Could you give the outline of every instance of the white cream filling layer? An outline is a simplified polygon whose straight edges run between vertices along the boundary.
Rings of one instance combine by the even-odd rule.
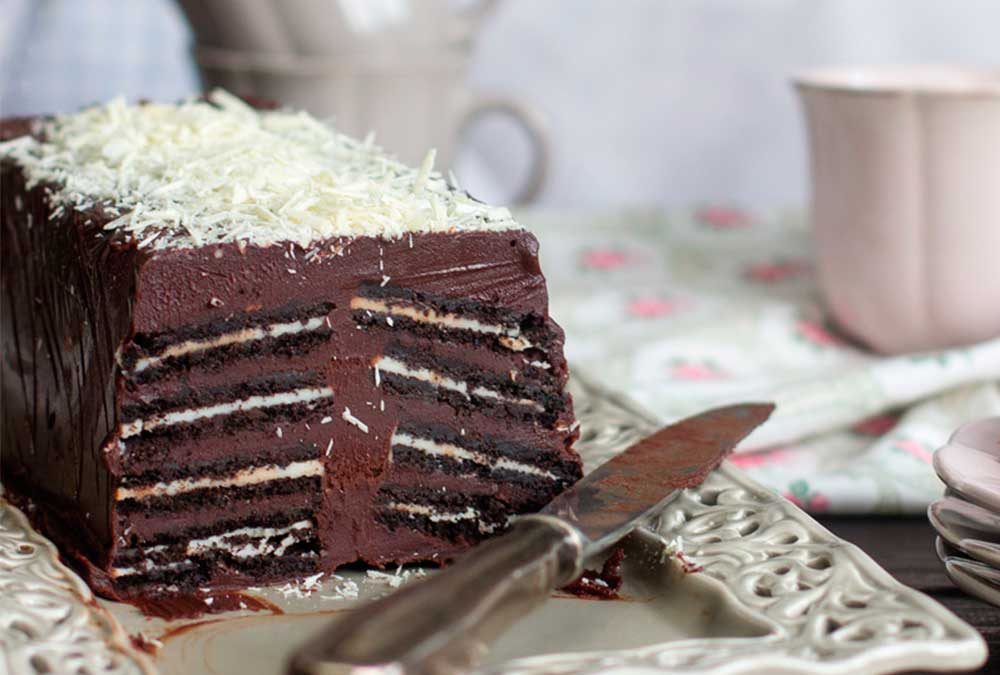
[[[246,527],[199,539],[193,539],[188,542],[186,552],[188,556],[197,555],[213,549],[227,550],[238,558],[244,558],[268,555],[281,556],[297,539],[292,533],[296,531],[313,529],[311,520],[302,520],[282,528],[260,527]],[[259,540],[255,543],[247,542],[238,544],[228,540],[244,536]],[[270,543],[270,540],[281,535],[287,535],[276,544]]]
[[[193,408],[163,413],[144,419],[134,420],[120,425],[120,438],[125,439],[156,428],[191,422],[212,417],[261,408],[302,403],[332,397],[334,392],[328,387],[302,388],[296,390],[265,395],[256,395],[243,399],[197,408]]]
[[[351,299],[350,309],[357,309],[409,319],[421,323],[440,326],[451,329],[470,331],[501,336],[500,343],[513,351],[523,351],[533,346],[529,341],[521,336],[519,329],[496,324],[487,324],[474,319],[447,312],[439,312],[431,308],[418,307],[414,305],[391,303],[381,300],[357,296]]]
[[[484,523],[479,520],[480,514],[470,506],[459,512],[440,512],[428,505],[412,503],[391,502],[386,506],[391,510],[407,514],[413,517],[425,517],[432,522],[455,523],[468,520],[478,520],[478,528],[481,533],[488,534],[494,531],[496,525]]]
[[[254,341],[319,330],[326,322],[326,315],[310,318],[304,322],[300,321],[272,324],[266,326],[243,329],[219,335],[213,338],[198,340],[190,340],[171,345],[155,356],[138,359],[131,373],[140,373],[149,368],[158,366],[166,359],[236,344],[241,344]]]
[[[406,433],[395,432],[392,437],[391,443],[410,447],[432,456],[438,456],[470,461],[480,465],[499,470],[509,470],[554,480],[558,478],[555,474],[531,465],[522,463],[506,458],[496,458],[452,444],[439,442],[429,439],[415,437]]]
[[[152,485],[133,487],[119,487],[115,493],[116,500],[135,499],[143,499],[153,497],[172,496],[200,489],[249,486],[279,480],[292,479],[322,475],[324,470],[319,459],[293,462],[284,466],[270,465],[245,468],[227,476],[204,478],[188,478],[167,482],[160,482]]]
[[[454,380],[447,376],[425,368],[412,368],[406,364],[392,357],[381,356],[374,363],[375,368],[382,372],[392,373],[399,376],[424,382],[442,388],[458,392],[468,398],[475,396],[497,400],[502,402],[530,407],[544,413],[544,407],[538,403],[529,399],[516,399],[507,397],[496,391],[482,386],[469,387],[467,383]]]
[[[199,539],[191,539],[186,546],[185,555],[190,556],[202,554],[210,550],[225,550],[239,558],[261,557],[266,555],[281,556],[297,539],[292,533],[301,530],[311,530],[314,524],[309,520],[301,520],[283,528],[261,527],[246,527]],[[113,568],[111,572],[114,578],[159,570],[174,570],[192,565],[190,558],[184,560],[158,564],[147,558],[132,566]],[[239,544],[228,541],[237,537],[249,537],[258,541]],[[168,546],[162,545],[147,549],[148,553],[165,550]],[[271,543],[270,540],[281,535],[287,535],[277,543]]]
[[[133,566],[125,567],[116,567],[111,569],[111,576],[117,578],[142,573],[148,573],[154,570],[172,570],[184,568],[192,566],[193,562],[188,559],[181,561],[177,561],[158,565],[149,559],[144,559]]]

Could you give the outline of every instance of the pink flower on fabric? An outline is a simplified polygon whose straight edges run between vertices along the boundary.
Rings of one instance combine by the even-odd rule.
[[[817,493],[805,499],[805,501],[794,494],[790,492],[785,492],[783,496],[801,509],[811,512],[824,512],[829,510],[830,504],[828,498],[821,494]]]
[[[715,364],[709,361],[695,362],[677,359],[673,361],[668,370],[668,374],[671,379],[690,381],[709,381],[726,379],[729,375]]]
[[[801,338],[814,345],[824,347],[840,346],[844,343],[842,339],[831,332],[821,324],[817,322],[809,320],[800,320],[796,322],[795,330],[797,335]]]
[[[800,479],[789,484],[789,489],[782,495],[787,499],[799,507],[811,512],[823,512],[828,510],[830,506],[828,498],[824,495],[816,491],[812,491],[807,481]]]
[[[872,417],[861,421],[850,428],[856,434],[873,437],[882,436],[891,430],[897,424],[898,418],[893,415],[886,414]]]
[[[800,499],[794,494],[790,492],[786,492],[782,494],[783,497],[794,504],[800,508],[804,508],[804,505]]]
[[[788,448],[775,448],[775,449],[737,454],[729,456],[728,460],[741,468],[756,467],[779,463],[787,459],[790,453]]]
[[[793,261],[778,261],[752,264],[746,269],[745,276],[752,281],[763,283],[777,283],[801,276],[810,268],[805,262],[791,260]]]
[[[672,314],[681,308],[684,304],[676,299],[653,297],[640,297],[629,302],[626,308],[628,313],[634,316],[644,318],[659,318]]]
[[[704,225],[720,230],[736,229],[746,227],[750,225],[751,219],[747,213],[739,209],[722,206],[707,206],[696,211],[695,216],[698,221]]]
[[[899,450],[913,457],[919,461],[929,464],[932,463],[932,454],[924,445],[913,439],[905,438],[896,441],[893,445]]]
[[[701,380],[712,380],[721,379],[721,373],[704,364],[684,364],[673,367],[670,372],[672,378],[677,379],[694,381]]]
[[[806,508],[812,512],[824,512],[829,510],[830,504],[828,498],[824,495],[815,492],[810,498]]]
[[[581,261],[582,265],[587,268],[601,270],[610,270],[619,268],[634,260],[634,256],[627,253],[608,248],[598,248],[585,251],[582,256]]]

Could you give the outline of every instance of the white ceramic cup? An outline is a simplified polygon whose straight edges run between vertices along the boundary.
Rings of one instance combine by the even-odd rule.
[[[903,353],[971,343],[1000,336],[1000,70],[918,66],[829,69],[804,73],[794,78],[808,126],[812,179],[812,215],[818,247],[817,256],[819,280],[832,315],[846,331],[882,353]]]
[[[180,0],[198,41],[193,50],[205,88],[222,87],[239,94],[253,94],[333,119],[340,130],[360,138],[374,130],[377,143],[409,164],[419,164],[431,147],[437,150],[436,168],[448,170],[465,129],[479,117],[501,115],[513,120],[527,136],[532,150],[531,168],[508,200],[515,203],[532,202],[545,182],[550,154],[545,125],[539,113],[513,98],[472,93],[464,85],[474,34],[497,1],[403,0]]]
[[[550,155],[544,120],[534,110],[512,98],[471,93],[465,86],[465,63],[462,55],[443,50],[417,52],[402,62],[392,53],[362,53],[332,59],[270,54],[250,54],[208,47],[195,47],[195,54],[205,88],[222,87],[239,94],[252,94],[307,110],[320,117],[332,117],[339,130],[359,138],[373,130],[378,144],[409,164],[419,164],[431,148],[437,149],[436,167],[448,170],[464,130],[477,119],[490,114],[509,117],[521,127],[533,146],[531,168],[509,201],[524,204],[534,200],[544,183]]]
[[[446,45],[470,41],[486,17],[497,7],[499,0],[177,0],[190,23],[198,45],[239,52],[320,56],[334,56],[371,48],[405,50],[418,47]]]

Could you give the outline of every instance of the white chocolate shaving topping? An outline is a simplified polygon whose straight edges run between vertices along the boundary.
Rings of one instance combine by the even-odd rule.
[[[358,142],[304,112],[257,110],[223,90],[215,90],[207,101],[192,100],[177,104],[127,105],[122,98],[45,122],[43,140],[25,136],[0,144],[0,157],[14,160],[24,168],[30,184],[51,184],[56,211],[101,205],[120,215],[105,227],[130,232],[143,248],[187,248],[225,242],[248,242],[259,246],[291,241],[303,246],[334,237],[375,236],[394,239],[411,233],[518,229],[506,208],[489,207],[452,188],[433,168],[433,150],[419,169],[408,167],[387,156],[368,139]]]

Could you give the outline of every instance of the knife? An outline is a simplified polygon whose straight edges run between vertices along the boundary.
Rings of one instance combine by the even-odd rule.
[[[584,560],[609,548],[638,525],[659,511],[677,490],[698,485],[744,437],[767,419],[775,407],[771,404],[748,403],[710,410],[661,429],[597,468],[555,499],[539,513],[516,518],[507,533],[480,544],[443,571],[351,612],[307,643],[293,657],[290,670],[297,675],[323,675],[335,673],[450,673],[465,671],[485,653],[487,644],[523,615],[546,600],[554,589],[567,585],[581,574]]]

